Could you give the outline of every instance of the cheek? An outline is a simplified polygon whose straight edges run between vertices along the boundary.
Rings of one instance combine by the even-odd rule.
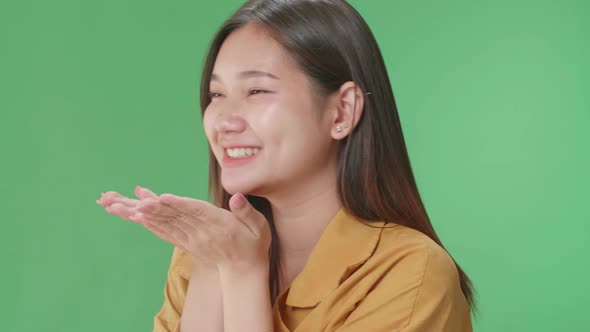
[[[213,139],[214,125],[213,127],[214,120],[212,114],[209,110],[209,112],[206,111],[202,119],[203,127],[205,133],[209,142],[211,143],[211,140]]]
[[[308,111],[305,104],[289,96],[289,97],[278,98],[274,99],[257,109],[255,107],[251,114],[250,122],[253,124],[256,123],[259,128],[277,133],[294,128],[299,128],[304,121]]]
[[[212,149],[216,159],[220,162],[220,158],[223,158],[223,156],[220,156],[218,151],[212,148],[216,145],[216,139],[214,134],[215,132],[214,128],[214,124],[215,116],[212,115],[212,112],[205,112],[205,113],[202,120],[203,126],[204,131],[210,148]]]
[[[298,164],[302,161],[309,162],[308,157],[315,158],[326,142],[326,136],[321,134],[321,130],[315,116],[311,112],[313,111],[291,106],[275,110],[261,114],[258,118],[256,131],[271,150],[271,154],[277,162],[289,164]]]

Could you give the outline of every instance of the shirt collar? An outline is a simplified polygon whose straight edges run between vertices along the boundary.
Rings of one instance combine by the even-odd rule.
[[[375,249],[380,238],[384,222],[368,222],[357,218],[347,212],[345,208],[341,208],[326,227],[302,271],[293,281],[290,285],[286,300],[286,304],[293,307],[313,307],[319,303],[347,277],[371,256]]]

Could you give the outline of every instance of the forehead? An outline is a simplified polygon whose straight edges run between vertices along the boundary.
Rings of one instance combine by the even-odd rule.
[[[256,24],[251,23],[233,31],[225,40],[221,47],[214,64],[213,72],[222,79],[233,79],[235,75],[239,72],[250,70],[258,70],[270,72],[279,77],[283,77],[287,74],[291,75],[296,70],[289,56],[281,44],[276,41],[264,28]]]

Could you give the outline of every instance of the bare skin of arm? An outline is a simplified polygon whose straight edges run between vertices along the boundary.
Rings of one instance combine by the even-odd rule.
[[[270,301],[270,291],[268,285],[268,264],[253,268],[245,271],[235,271],[223,269],[220,270],[220,277],[223,295],[223,309],[225,332],[272,332],[273,328],[272,307]]]
[[[201,331],[224,332],[223,319],[223,306],[221,284],[218,270],[216,266],[207,264],[201,261],[193,261],[194,269],[189,282],[181,319],[180,332],[197,332]]]

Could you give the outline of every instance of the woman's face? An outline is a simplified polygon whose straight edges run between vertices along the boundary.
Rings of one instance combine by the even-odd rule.
[[[210,87],[212,99],[204,114],[204,128],[212,150],[221,167],[221,184],[230,195],[236,192],[264,196],[304,189],[320,177],[324,177],[334,169],[333,160],[335,145],[330,133],[332,122],[323,110],[324,98],[314,93],[310,80],[294,65],[287,52],[258,25],[248,24],[230,34],[223,43],[215,62]]]

